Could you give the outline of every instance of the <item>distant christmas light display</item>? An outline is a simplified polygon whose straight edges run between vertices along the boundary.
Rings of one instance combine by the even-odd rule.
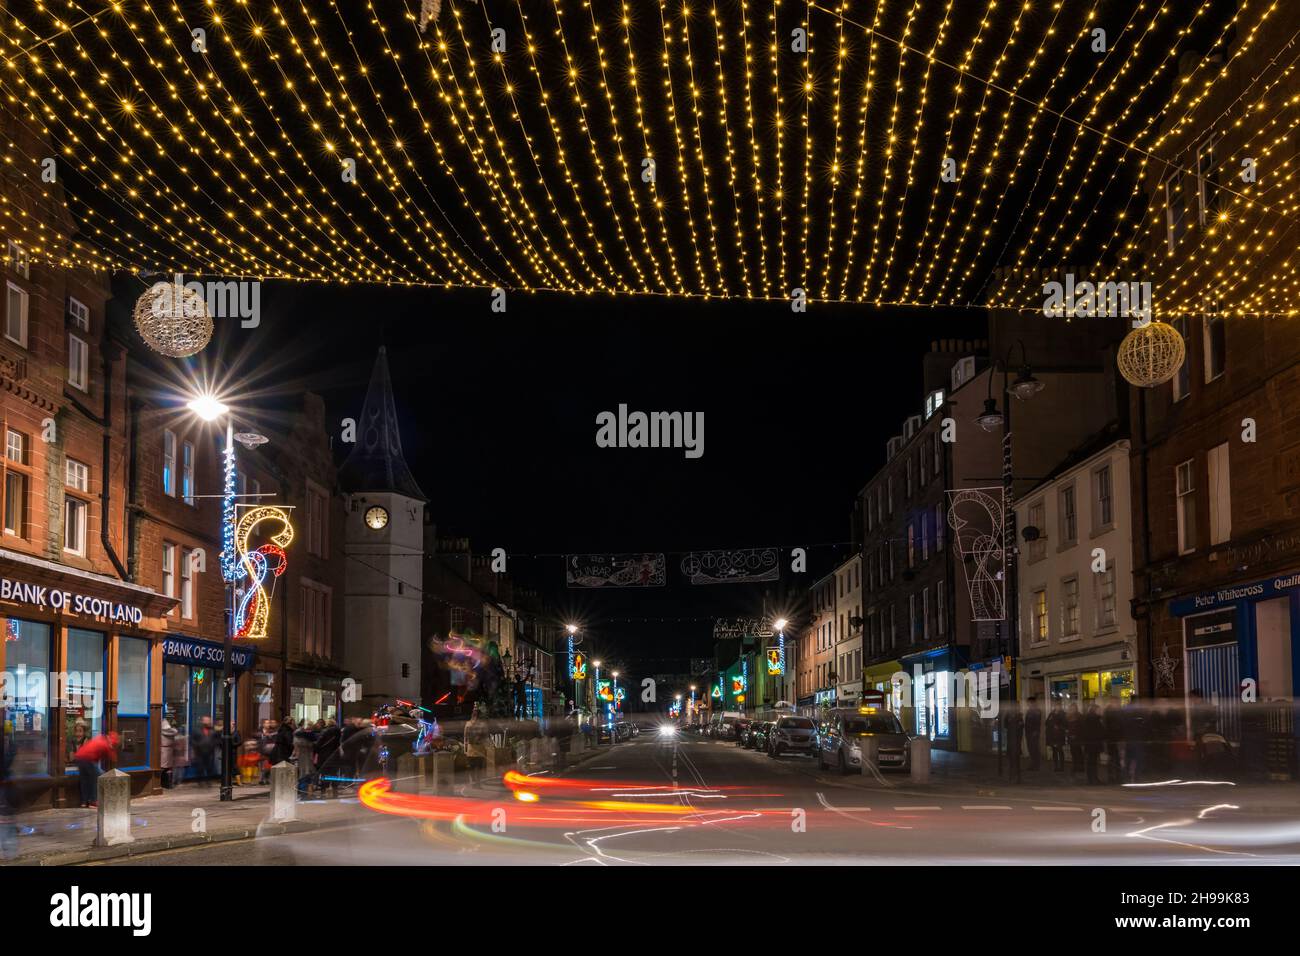
[[[236,637],[251,639],[265,638],[270,606],[270,595],[265,586],[268,571],[276,578],[286,571],[287,563],[284,549],[293,541],[294,533],[287,511],[271,506],[261,506],[249,510],[239,519],[234,536],[234,547],[243,573],[235,582],[237,587],[242,583],[242,596],[237,603],[235,617]],[[278,522],[282,529],[271,537],[271,543],[249,551],[249,540],[254,529],[264,522]]]

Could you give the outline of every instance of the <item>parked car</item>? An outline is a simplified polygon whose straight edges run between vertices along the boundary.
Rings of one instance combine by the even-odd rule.
[[[871,707],[854,710],[840,709],[830,711],[818,727],[816,754],[819,768],[837,767],[842,774],[862,768],[862,754],[861,743],[864,738],[875,737],[877,750],[877,766],[882,769],[909,770],[908,738],[895,714],[887,710]]]
[[[739,718],[735,723],[735,738],[742,748],[750,748],[750,735],[753,728],[754,722],[747,718]]]
[[[750,748],[756,751],[766,752],[774,722],[770,721],[757,721],[750,730],[751,743]]]
[[[769,737],[768,752],[774,758],[790,753],[813,754],[817,733],[817,725],[811,718],[794,715],[783,715],[777,719]]]

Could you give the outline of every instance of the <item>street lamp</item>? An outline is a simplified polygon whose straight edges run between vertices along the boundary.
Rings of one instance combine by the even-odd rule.
[[[1017,340],[1021,355],[1020,369],[1014,382],[1008,382],[1011,356],[1016,346],[1009,347],[1005,356],[994,360],[989,372],[988,389],[983,411],[976,419],[976,423],[987,432],[1002,431],[1003,541],[1005,592],[1011,599],[1004,598],[1003,614],[1006,625],[1001,636],[999,651],[1009,660],[1008,681],[1011,695],[1016,692],[1014,642],[1018,629],[1016,518],[1013,506],[1012,405],[1009,399],[1013,396],[1020,401],[1027,401],[1042,391],[1046,385],[1032,374],[1023,340]],[[992,394],[993,375],[1000,368],[1003,375],[1003,412],[999,411]],[[1002,773],[1002,751],[1006,741],[1003,733],[998,748],[998,774]]]
[[[219,801],[233,801],[233,733],[234,717],[232,708],[234,615],[236,570],[234,540],[236,519],[235,496],[235,437],[249,448],[266,443],[266,437],[252,432],[235,435],[230,407],[209,392],[191,398],[186,407],[203,421],[210,423],[224,417],[226,426],[226,442],[224,451],[223,500],[223,525],[221,567],[226,590],[222,704],[223,727],[222,740],[222,765]]]

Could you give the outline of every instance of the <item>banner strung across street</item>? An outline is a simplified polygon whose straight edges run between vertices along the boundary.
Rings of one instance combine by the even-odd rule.
[[[681,562],[681,570],[692,585],[774,581],[779,579],[779,550],[775,548],[756,549],[712,550],[688,553]]]
[[[566,556],[566,582],[569,587],[584,588],[615,587],[644,587],[663,586],[666,582],[666,561],[664,553],[628,553],[624,554],[578,554]]]
[[[765,637],[770,637],[773,633],[770,621],[760,618],[721,618],[715,619],[712,636],[714,640],[735,639],[754,636]]]

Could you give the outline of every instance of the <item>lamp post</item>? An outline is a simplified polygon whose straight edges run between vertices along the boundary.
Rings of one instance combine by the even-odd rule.
[[[592,661],[594,669],[593,700],[592,715],[593,725],[596,732],[596,743],[599,744],[599,729],[600,725],[598,711],[599,702],[597,698],[599,691],[601,661],[597,659]]]
[[[612,700],[610,706],[610,724],[611,744],[616,743],[616,719],[618,711],[618,681],[619,673],[616,669],[612,674],[613,681],[612,686]]]
[[[1014,383],[1008,383],[1010,359],[1015,346],[1008,348],[1005,356],[995,360],[989,372],[988,391],[983,411],[975,420],[987,433],[1002,429],[1002,461],[1004,574],[1007,585],[1003,611],[1006,622],[999,645],[999,651],[1008,663],[1008,694],[1014,698],[1016,691],[1016,662],[1015,643],[1019,635],[1018,564],[1018,549],[1016,539],[1016,516],[1013,506],[1012,409],[1011,396],[1022,402],[1032,399],[1045,387],[1043,382],[1035,378],[1029,365],[1023,340],[1018,340],[1021,356],[1021,366]],[[992,394],[993,376],[1000,366],[1003,376],[1003,405],[1005,413],[999,411]],[[1002,755],[1007,736],[1004,731],[998,750],[998,774],[1002,774]]]
[[[223,731],[222,736],[222,764],[219,801],[233,801],[233,717],[232,700],[234,679],[232,661],[233,654],[235,587],[238,567],[234,550],[236,516],[235,497],[235,458],[233,422],[229,407],[211,394],[196,396],[186,406],[204,422],[213,422],[224,417],[226,428],[226,440],[223,455],[223,520],[221,567],[226,590],[224,614],[225,623],[222,698]],[[265,443],[265,437],[251,432],[240,434],[239,439],[250,448]]]
[[[692,684],[690,687],[690,694],[689,715],[688,725],[694,723],[696,704],[696,685]]]

